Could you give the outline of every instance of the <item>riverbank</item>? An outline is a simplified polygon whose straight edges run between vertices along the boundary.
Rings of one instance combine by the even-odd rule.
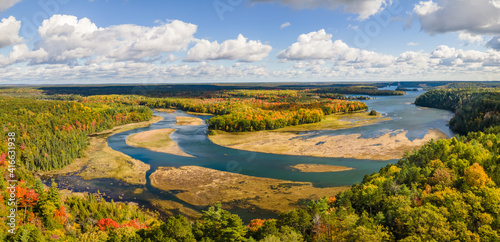
[[[166,167],[159,167],[150,177],[151,185],[159,189],[166,191],[176,191],[175,196],[187,203],[198,206],[205,206],[212,205],[217,202],[223,203],[225,207],[246,209],[250,211],[254,209],[271,211],[279,213],[289,211],[303,205],[303,202],[310,200],[316,200],[326,196],[334,196],[338,193],[347,190],[348,186],[340,187],[316,188],[309,182],[295,182],[275,179],[256,177],[221,171],[195,166],[185,166],[180,168]]]
[[[131,135],[126,139],[126,144],[130,146],[137,147],[145,148],[152,151],[166,153],[181,156],[189,157],[193,157],[180,149],[175,141],[170,139],[169,135],[177,130],[174,129],[167,128],[165,129],[160,129],[147,131]]]
[[[120,152],[114,150],[109,147],[106,138],[114,134],[130,130],[149,126],[154,123],[161,121],[163,117],[153,116],[152,120],[143,122],[123,125],[91,135],[89,142],[90,144],[85,151],[85,157],[75,159],[72,163],[61,169],[53,171],[43,172],[39,172],[39,175],[48,176],[54,176],[61,175],[65,176],[72,175],[79,176],[86,180],[101,178],[111,178],[129,183],[129,184],[142,185],[146,185],[146,172],[150,169],[149,165],[142,162]]]
[[[406,136],[406,132],[400,130],[386,133],[377,138],[361,138],[361,134],[340,135],[332,136],[323,136],[307,139],[302,135],[291,132],[275,132],[267,131],[240,133],[231,133],[218,131],[216,135],[209,136],[210,140],[216,144],[230,148],[257,152],[290,155],[325,157],[383,160],[399,159],[403,157],[404,153],[420,147],[432,139],[436,140],[449,137],[445,134],[437,129],[429,129],[426,135],[421,139],[409,140]]]

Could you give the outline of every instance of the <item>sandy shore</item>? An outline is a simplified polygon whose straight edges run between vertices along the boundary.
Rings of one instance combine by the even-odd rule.
[[[178,146],[174,141],[170,139],[169,135],[175,131],[175,129],[172,129],[166,128],[168,129],[162,129],[152,130],[131,135],[127,138],[126,143],[131,146],[145,148],[153,151],[158,152],[166,153],[180,156],[193,157],[181,150]]]
[[[177,110],[175,109],[159,108],[153,110],[156,110],[154,111],[169,113],[173,113]]]
[[[420,147],[432,139],[436,140],[449,137],[445,134],[437,129],[430,129],[426,135],[421,139],[410,141],[406,136],[406,132],[400,131],[389,132],[377,138],[362,139],[360,134],[315,137],[310,139],[302,139],[302,136],[289,132],[271,132],[267,131],[242,133],[232,133],[220,132],[217,135],[209,136],[210,140],[219,145],[231,148],[258,152],[279,154],[324,157],[340,157],[360,159],[383,160],[400,159],[404,155],[405,151],[410,151]]]
[[[355,168],[340,166],[327,165],[311,164],[299,164],[294,166],[289,166],[292,168],[297,170],[301,172],[310,173],[335,172],[338,172],[352,170]]]
[[[247,209],[257,208],[271,211],[282,212],[297,208],[302,201],[319,199],[325,196],[333,196],[342,191],[348,189],[346,187],[314,188],[310,182],[294,182],[274,179],[255,177],[220,171],[194,166],[186,166],[178,168],[166,167],[161,167],[150,176],[151,184],[155,187],[167,191],[172,190],[176,190],[176,196],[180,199],[188,203],[199,206],[205,206],[214,204],[216,202],[222,202],[226,206],[237,207]]]
[[[85,180],[101,178],[112,178],[132,184],[146,184],[146,172],[150,169],[149,165],[142,162],[120,152],[114,150],[109,147],[107,143],[107,137],[111,135],[129,130],[148,126],[153,123],[161,121],[162,117],[155,116],[149,121],[118,126],[111,129],[95,134],[89,139],[90,144],[85,152],[85,157],[76,159],[70,164],[62,169],[58,170],[39,173],[43,175],[75,175],[80,176]]]
[[[201,125],[204,123],[202,119],[193,117],[177,116],[176,119],[177,120],[176,125],[190,125],[194,126]]]

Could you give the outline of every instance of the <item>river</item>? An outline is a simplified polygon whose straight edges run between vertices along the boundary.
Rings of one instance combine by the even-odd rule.
[[[375,172],[389,163],[394,163],[398,160],[385,161],[363,160],[340,158],[326,158],[280,155],[243,151],[222,147],[212,143],[207,137],[207,125],[193,126],[177,126],[175,116],[187,116],[196,117],[206,120],[212,116],[195,116],[182,111],[177,111],[173,113],[154,112],[154,115],[163,116],[163,120],[148,127],[128,131],[113,135],[108,138],[108,144],[111,148],[151,165],[151,169],[147,173],[148,181],[146,186],[131,185],[111,179],[97,179],[85,181],[75,176],[60,176],[55,179],[64,188],[68,188],[78,191],[88,191],[92,192],[98,189],[117,201],[121,200],[132,201],[148,206],[148,200],[153,197],[161,199],[171,199],[192,208],[197,209],[176,199],[172,194],[153,188],[149,183],[149,177],[158,167],[165,166],[177,167],[181,166],[192,165],[254,176],[288,180],[312,182],[314,186],[321,187],[351,185],[362,180],[365,175]],[[361,133],[363,138],[377,137],[385,133],[400,130],[406,131],[410,140],[422,138],[428,130],[433,128],[438,129],[450,136],[456,135],[446,125],[453,115],[450,111],[418,107],[413,104],[414,100],[424,91],[413,91],[404,96],[383,96],[364,101],[369,108],[378,111],[392,120],[372,125],[342,130],[307,132],[305,138],[327,135],[354,134]],[[125,141],[127,136],[140,132],[165,128],[173,128],[178,130],[170,136],[183,151],[195,157],[184,157],[155,152],[142,148],[129,147]],[[355,170],[331,173],[304,173],[293,170],[289,167],[296,164],[323,164],[353,167]],[[136,188],[146,188],[142,194],[135,194],[131,192]],[[231,211],[246,217],[245,211],[237,210]]]

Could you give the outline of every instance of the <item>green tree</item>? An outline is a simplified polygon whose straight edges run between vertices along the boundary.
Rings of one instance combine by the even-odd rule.
[[[222,209],[220,203],[217,203],[206,211],[203,211],[202,216],[199,220],[197,220],[193,226],[194,234],[197,240],[200,240],[208,238],[217,241],[244,241],[247,231],[247,227],[243,223],[240,217],[227,211]]]

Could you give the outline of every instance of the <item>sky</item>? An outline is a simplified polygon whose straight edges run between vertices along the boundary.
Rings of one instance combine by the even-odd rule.
[[[121,0],[0,0],[0,85],[25,84],[168,83],[261,82],[351,82],[364,81],[500,81],[500,0],[308,0]]]

